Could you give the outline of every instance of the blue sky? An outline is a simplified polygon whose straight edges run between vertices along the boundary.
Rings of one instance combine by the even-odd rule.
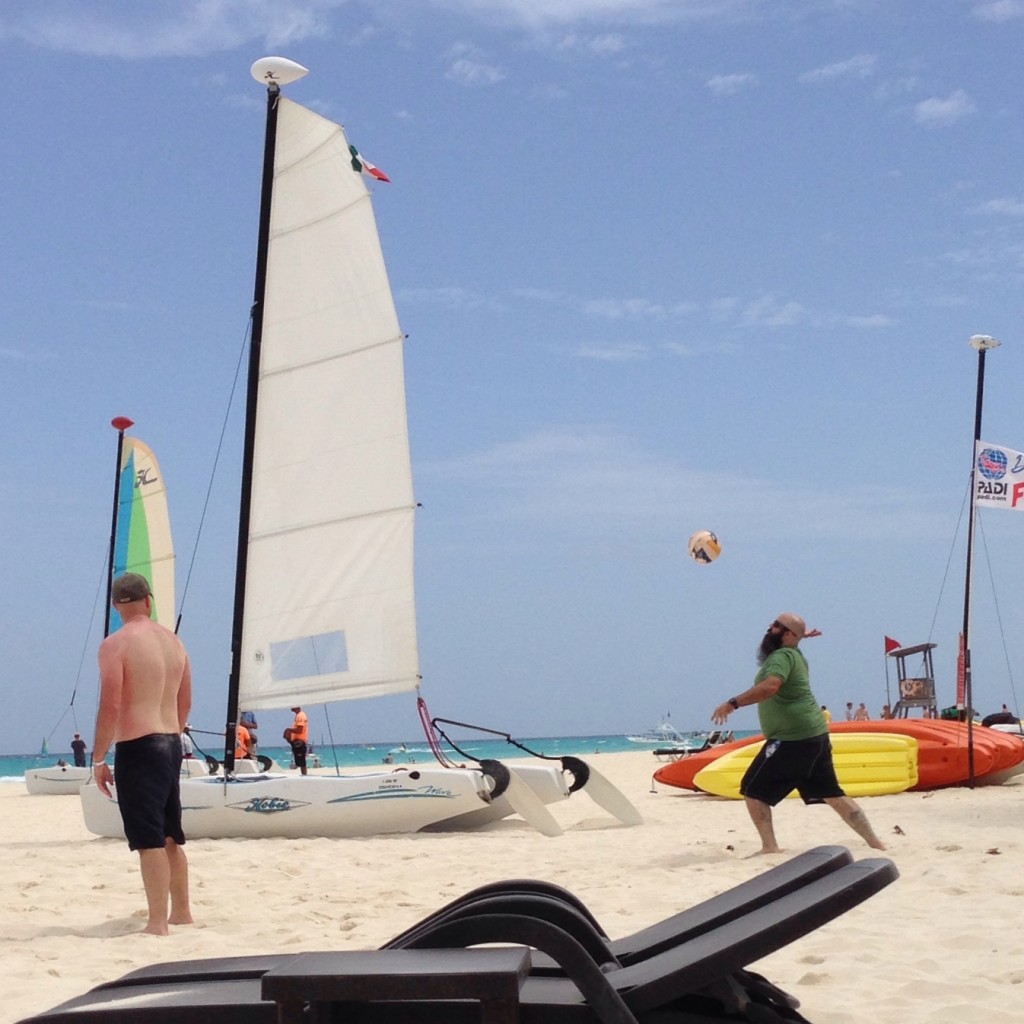
[[[417,593],[424,694],[434,713],[528,736],[641,731],[668,711],[680,727],[704,727],[715,704],[749,684],[756,641],[777,612],[792,608],[825,634],[806,643],[816,693],[833,708],[864,699],[875,714],[885,698],[884,635],[912,644],[933,639],[941,704],[952,703],[977,363],[967,339],[984,332],[1004,342],[988,358],[984,439],[1024,450],[1016,384],[1022,374],[1024,0],[320,0],[34,3],[0,7],[6,102],[5,239],[0,289],[3,574],[0,751],[31,751],[67,710],[77,677],[76,722],[91,738],[96,693],[94,608],[107,544],[117,414],[156,450],[170,489],[180,597],[192,558],[181,631],[195,664],[197,726],[221,728],[227,675],[241,411],[227,408],[251,304],[264,95],[247,70],[256,57],[278,52],[311,68],[288,95],[336,120],[393,184],[375,186],[376,215],[404,331],[417,517]],[[985,712],[1016,701],[1012,667],[1020,664],[1024,517],[993,510],[982,515],[975,602],[975,704]],[[413,697],[332,706],[329,729],[340,743],[416,736]],[[710,568],[688,561],[685,539],[699,527],[717,531],[725,551]],[[287,713],[266,713],[265,743],[286,723]],[[327,714],[312,708],[313,737],[328,731]],[[210,480],[222,428],[226,436],[217,476]]]

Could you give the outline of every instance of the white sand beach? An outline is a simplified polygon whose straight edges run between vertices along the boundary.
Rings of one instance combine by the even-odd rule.
[[[84,828],[77,798],[28,796],[21,784],[0,785],[0,922],[4,972],[0,1022],[14,1022],[148,963],[234,954],[373,948],[455,896],[481,882],[513,877],[539,877],[564,885],[584,899],[612,937],[624,935],[749,878],[785,857],[749,857],[759,846],[743,805],[650,784],[657,763],[648,752],[596,755],[594,765],[633,800],[646,819],[644,826],[621,828],[583,793],[552,809],[566,833],[558,838],[541,837],[515,818],[476,832],[329,840],[199,840],[188,843],[195,923],[164,938],[137,935],[146,917],[138,863],[122,841],[94,838]],[[895,884],[825,927],[762,960],[755,968],[801,1000],[803,1013],[816,1024],[1014,1024],[1024,1018],[1024,783],[1021,776],[1006,785],[878,797],[861,802],[902,875]],[[778,838],[791,854],[825,843],[848,845],[858,858],[875,855],[828,809],[790,800],[775,812]]]

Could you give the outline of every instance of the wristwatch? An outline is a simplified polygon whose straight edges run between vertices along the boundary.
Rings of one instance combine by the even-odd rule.
[[[740,706],[738,702],[737,698],[733,697],[727,701],[734,709],[738,710]]]

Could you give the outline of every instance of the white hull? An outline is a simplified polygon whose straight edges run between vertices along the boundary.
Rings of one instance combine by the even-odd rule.
[[[1013,735],[1017,735],[1024,736],[1024,723],[997,723],[987,727],[991,729]]]
[[[69,765],[59,766],[54,765],[43,768],[30,769],[25,772],[25,782],[28,793],[32,795],[77,795],[84,784],[91,776],[91,769],[87,767],[78,767]]]
[[[65,765],[34,769],[30,769],[25,772],[25,782],[28,793],[32,795],[77,795],[83,786],[92,776],[92,768]],[[210,771],[205,761],[198,759],[183,760],[181,771],[182,778],[208,776]]]
[[[506,765],[512,773],[522,781],[542,804],[547,805],[567,800],[571,795],[563,771],[558,767],[543,765]],[[488,804],[451,818],[446,819],[428,827],[428,831],[455,831],[471,829],[487,825],[516,814],[522,810],[513,807],[507,795],[500,795]]]
[[[244,775],[229,781],[214,777],[182,779],[183,830],[188,838],[349,837],[396,833],[412,833],[450,817],[465,813],[489,803],[488,785],[480,771],[434,768],[409,771],[345,776]],[[80,793],[86,827],[97,836],[124,837],[116,796],[108,799],[93,783],[82,787]]]

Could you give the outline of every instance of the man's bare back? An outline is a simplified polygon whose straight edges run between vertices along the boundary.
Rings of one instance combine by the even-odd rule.
[[[156,733],[180,733],[184,726],[191,700],[191,683],[187,657],[182,644],[172,632],[148,618],[133,619],[103,641],[99,654],[101,681],[104,697],[109,696],[117,711],[114,722],[113,743]]]

